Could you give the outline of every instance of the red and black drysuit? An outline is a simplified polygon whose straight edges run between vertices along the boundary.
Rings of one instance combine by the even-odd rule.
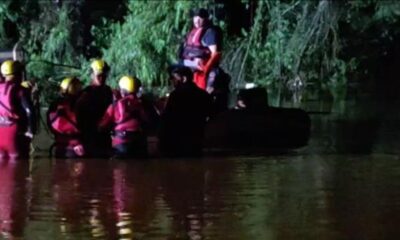
[[[47,113],[47,119],[48,125],[51,131],[54,135],[55,139],[53,146],[55,149],[55,156],[61,158],[65,157],[70,158],[78,157],[80,155],[74,150],[77,146],[82,145],[81,133],[77,124],[76,110],[75,107],[76,100],[71,98],[64,97],[57,100],[52,104],[50,106]]]
[[[28,158],[29,156],[31,138],[24,136],[28,132],[34,134],[35,132],[36,120],[30,96],[28,90],[20,86],[19,83],[13,82],[0,82],[0,130],[1,134],[0,143],[0,157],[5,158],[5,157],[14,158]]]
[[[147,139],[143,129],[144,125],[147,121],[147,117],[140,100],[133,94],[129,94],[129,95],[122,97],[109,106],[99,125],[100,129],[112,129],[112,146],[116,157],[143,157],[147,155]]]

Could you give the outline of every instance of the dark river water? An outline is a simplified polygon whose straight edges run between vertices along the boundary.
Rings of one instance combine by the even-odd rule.
[[[151,159],[147,161],[136,162],[109,160],[61,160],[51,159],[39,154],[28,162],[4,163],[0,166],[0,239],[399,239],[400,233],[400,133],[400,104],[379,104],[360,101],[332,104],[311,103],[306,106],[307,111],[321,112],[312,114],[312,135],[308,146],[285,153],[270,155],[265,154],[210,156],[199,159]],[[39,144],[38,149],[46,147]]]

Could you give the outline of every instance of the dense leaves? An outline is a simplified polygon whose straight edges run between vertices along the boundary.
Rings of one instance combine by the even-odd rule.
[[[110,84],[115,86],[116,81],[124,74],[132,74],[140,78],[148,90],[158,87],[165,90],[168,85],[166,67],[177,60],[177,50],[191,24],[189,13],[191,9],[200,6],[208,8],[212,14],[214,24],[221,26],[224,31],[223,67],[232,75],[232,88],[240,88],[247,82],[254,82],[265,87],[280,97],[291,90],[291,85],[294,80],[300,80],[311,94],[327,91],[337,98],[344,98],[350,81],[363,81],[366,85],[369,80],[377,77],[380,69],[375,63],[393,56],[399,48],[398,43],[400,32],[400,2],[393,0],[344,1],[274,0],[233,0],[229,2],[215,0],[203,1],[166,1],[136,0],[98,1],[96,5],[87,0],[64,1],[14,0],[3,0],[0,4],[0,49],[10,49],[17,41],[23,46],[27,54],[27,77],[37,79],[42,87],[55,89],[59,81],[64,77],[70,75],[78,75],[87,82],[89,77],[88,72],[88,64],[92,58],[102,57],[111,64]]]

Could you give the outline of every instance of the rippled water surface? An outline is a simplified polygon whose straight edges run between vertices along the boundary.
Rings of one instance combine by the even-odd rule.
[[[400,141],[398,108],[387,108],[384,114],[381,107],[345,104],[346,109],[336,112],[312,115],[313,129],[309,146],[295,151],[277,155],[255,154],[250,156],[230,154],[224,157],[205,157],[201,159],[154,159],[144,162],[101,160],[56,160],[38,156],[28,162],[0,164],[0,239],[224,239],[398,239],[400,232],[400,163],[398,145]]]

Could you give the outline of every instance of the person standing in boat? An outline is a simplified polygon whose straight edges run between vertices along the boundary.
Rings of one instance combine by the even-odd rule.
[[[86,155],[90,157],[107,157],[111,147],[111,140],[108,133],[98,131],[98,125],[100,120],[106,111],[107,107],[113,102],[113,93],[111,88],[105,83],[110,69],[109,65],[103,59],[96,59],[91,64],[91,73],[92,83],[84,89],[77,102],[77,117],[78,125],[82,132],[82,136],[83,144],[87,154]]]
[[[193,81],[193,74],[190,68],[182,66],[171,69],[170,75],[174,86],[174,89],[169,96],[164,112],[161,118],[161,123],[159,135],[159,145],[161,153],[167,156],[199,156],[202,152],[204,133],[206,122],[212,111],[212,98],[207,92],[197,86]]]
[[[1,64],[1,73],[4,79],[0,84],[0,130],[1,134],[0,143],[0,160],[8,158],[12,160],[19,158],[28,158],[30,153],[30,144],[34,134],[36,133],[36,119],[29,91],[25,88],[21,86],[22,79],[23,67],[21,63],[17,61],[7,60]]]
[[[82,157],[84,154],[84,150],[81,139],[81,132],[77,124],[76,109],[76,102],[82,89],[82,84],[80,80],[75,77],[69,77],[62,80],[60,88],[61,97],[52,103],[49,108],[47,114],[47,123],[51,131],[55,137],[55,141],[53,145],[55,149],[55,156],[58,158],[71,158]]]
[[[139,80],[130,76],[123,76],[119,82],[120,98],[108,107],[106,112],[99,124],[99,128],[105,130],[111,129],[113,133],[112,138],[112,147],[114,152],[114,156],[119,158],[136,157],[145,157],[147,154],[147,138],[144,130],[147,120],[147,116],[140,100],[137,95],[141,85]]]
[[[187,35],[184,43],[181,49],[180,54],[181,63],[185,66],[190,67],[194,72],[194,83],[200,88],[206,90],[208,86],[207,84],[212,82],[212,80],[208,78],[214,76],[209,74],[219,65],[221,55],[222,35],[219,28],[213,26],[209,18],[209,14],[206,9],[200,8],[202,9],[197,9],[192,12],[193,18],[193,27]]]
[[[202,8],[194,10],[192,13],[193,19],[193,27],[187,35],[184,43],[180,50],[180,64],[188,67],[192,69],[194,73],[194,83],[200,88],[205,90],[212,95],[214,102],[214,107],[216,112],[226,110],[228,102],[229,86],[230,78],[227,78],[227,75],[219,66],[222,54],[222,32],[220,28],[213,25],[210,19],[208,11],[205,9]]]

